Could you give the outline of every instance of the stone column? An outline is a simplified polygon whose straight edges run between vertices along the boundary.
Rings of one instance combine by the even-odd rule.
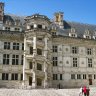
[[[47,75],[47,65],[45,61],[44,63],[44,71],[45,75],[44,80],[44,88],[48,88],[48,81],[47,78],[48,80]]]
[[[25,56],[26,52],[26,37],[24,35],[24,55],[23,62],[24,60],[23,67],[23,81],[22,85],[24,85],[25,77],[25,70],[26,58]]]
[[[48,49],[47,46],[48,38],[46,36],[44,40],[45,44],[44,51],[44,55],[47,59],[47,53]]]
[[[34,36],[33,39],[33,56],[35,56],[37,52],[36,51],[36,36]]]
[[[35,66],[36,63],[34,59],[33,62],[33,66],[32,79],[32,88],[36,88],[36,77],[35,68],[36,64]]]
[[[48,86],[47,73],[47,62],[46,64],[47,59],[48,47],[47,49],[48,45],[47,47],[48,39],[46,36],[44,40],[45,41],[44,54],[44,55],[46,59],[44,62],[44,71],[45,75],[44,80],[44,88],[47,88]]]

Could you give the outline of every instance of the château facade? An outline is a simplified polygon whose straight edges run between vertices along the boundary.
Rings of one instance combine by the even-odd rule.
[[[18,87],[27,88],[56,88],[79,87],[85,85],[96,85],[96,25],[84,24],[73,22],[68,22],[65,20],[63,20],[63,12],[58,12],[54,14],[54,19],[52,20],[47,17],[48,16],[37,14],[33,14],[32,16],[22,17],[4,13],[4,3],[0,2],[0,87],[11,88],[20,88]]]

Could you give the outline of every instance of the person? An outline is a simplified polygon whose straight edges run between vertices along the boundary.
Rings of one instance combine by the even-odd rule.
[[[84,86],[83,89],[84,96],[86,96],[87,92],[86,86]]]
[[[82,96],[83,94],[83,88],[81,87],[79,91],[79,96]]]
[[[85,95],[89,96],[90,90],[88,86],[87,88],[87,94]]]

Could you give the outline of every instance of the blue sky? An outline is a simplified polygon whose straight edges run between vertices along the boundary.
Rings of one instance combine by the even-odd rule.
[[[72,21],[79,22],[83,23],[94,24],[96,25],[96,0],[0,0],[0,1],[5,3],[5,13],[10,13],[14,14],[19,15],[29,16],[35,13],[38,13],[46,15],[51,19],[53,19],[54,15],[54,13],[59,11],[64,12],[64,19],[68,21]]]

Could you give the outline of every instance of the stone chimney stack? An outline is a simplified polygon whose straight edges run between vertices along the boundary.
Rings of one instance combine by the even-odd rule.
[[[59,27],[63,29],[64,27],[63,16],[63,12],[56,12],[54,15],[55,18],[54,19],[55,23],[59,25]]]
[[[4,15],[4,3],[2,2],[0,2],[0,21],[3,21]]]
[[[4,3],[2,2],[0,2],[0,30],[4,29],[3,28],[3,24],[4,14]]]

